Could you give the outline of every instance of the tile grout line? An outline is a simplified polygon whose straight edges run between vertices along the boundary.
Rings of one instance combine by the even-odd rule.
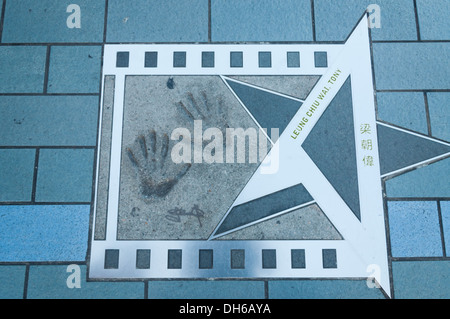
[[[417,4],[417,0],[413,0],[414,9],[415,19],[416,27],[417,37],[418,41],[421,41],[420,27],[419,24],[419,18]]]
[[[103,40],[102,44],[103,48],[106,42],[107,34],[107,22],[108,14],[109,4],[109,0],[105,0],[105,7],[104,18],[103,35]]]
[[[421,256],[417,257],[392,257],[392,260],[396,262],[416,262],[435,261],[439,262],[442,261],[450,261],[450,257],[438,256],[430,256],[428,257],[424,256]]]
[[[212,5],[211,0],[208,0],[208,42],[211,43],[212,41],[212,32],[211,15]]]
[[[269,289],[268,280],[264,280],[264,299],[269,299]]]
[[[444,234],[444,229],[442,216],[441,201],[439,200],[435,203],[437,203],[437,207],[439,223],[441,238],[442,250],[444,258],[445,257],[447,257],[446,252],[446,248]]]
[[[372,41],[375,43],[394,44],[399,43],[397,44],[406,43],[448,43],[450,42],[450,40],[376,40]]]
[[[449,201],[450,199],[450,197],[387,197],[385,198],[389,201],[423,201],[421,202],[428,201]]]
[[[426,114],[426,118],[428,131],[428,134],[431,138],[432,136],[431,119],[429,109],[428,97],[427,92],[424,91],[423,93],[424,97],[425,110]]]
[[[88,150],[90,149],[95,150],[95,146],[88,146],[70,145],[64,146],[54,145],[56,146],[48,145],[34,145],[30,146],[24,145],[9,145],[4,146],[0,146],[0,149],[54,149],[76,149],[78,150],[83,149]]]
[[[144,283],[144,299],[149,299],[148,296],[148,289],[149,285],[147,284],[149,284],[148,280],[145,280]]]
[[[35,158],[33,176],[32,186],[31,199],[31,204],[34,204],[36,200],[37,181],[38,169],[39,164],[40,148],[36,148],[35,154]]]
[[[23,295],[23,299],[27,299],[28,295],[28,286],[29,276],[30,264],[28,263],[26,263],[25,276],[24,280]]]
[[[386,237],[386,245],[388,264],[389,275],[390,287],[390,291],[391,299],[395,299],[394,278],[393,274],[392,263],[393,259],[392,254],[391,239],[388,208],[388,198],[384,194],[383,202],[384,218]],[[386,194],[386,184],[385,180],[381,179],[382,193]]]
[[[20,202],[14,201],[10,201],[12,202],[0,202],[0,205],[5,206],[9,206],[13,205],[18,206],[27,206],[31,205],[38,206],[66,206],[70,205],[77,206],[86,206],[91,205],[91,202],[44,202],[26,201]]]
[[[413,92],[420,93],[443,93],[450,92],[450,89],[379,89],[375,92],[382,93],[415,93]]]
[[[5,15],[6,7],[6,0],[3,0],[2,3],[2,10],[0,18],[0,44],[2,41],[3,32],[4,24]]]
[[[99,93],[0,93],[0,96],[64,96],[62,97],[69,96],[99,96]]]
[[[44,80],[43,89],[43,93],[47,95],[48,87],[49,71],[49,67],[51,50],[51,46],[49,45],[47,45],[46,59],[45,66]]]
[[[316,39],[316,35],[315,20],[315,4],[314,0],[311,0],[311,11],[312,29],[312,34],[313,40],[315,43]]]

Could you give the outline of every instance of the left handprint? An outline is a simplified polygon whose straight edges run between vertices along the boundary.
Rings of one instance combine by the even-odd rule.
[[[168,155],[169,151],[169,138],[167,134],[158,135],[154,130],[150,130],[147,134],[138,136],[135,140],[132,146],[126,148],[126,153],[134,168],[137,176],[139,180],[141,193],[144,197],[149,198],[153,196],[161,197],[165,197],[179,181],[191,168],[191,164],[175,164]]]

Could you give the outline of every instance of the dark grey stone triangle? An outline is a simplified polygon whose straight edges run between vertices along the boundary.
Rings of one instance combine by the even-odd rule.
[[[218,235],[237,228],[243,226],[286,210],[306,203],[314,200],[302,184],[296,185],[256,199],[233,207],[221,224],[215,234]]]
[[[284,130],[301,106],[301,102],[278,95],[246,85],[238,83],[234,81],[226,80],[228,84],[235,93],[253,116],[262,128],[267,129],[267,132],[270,138],[271,128],[279,128],[279,135],[281,135]]]
[[[356,148],[355,143],[351,81],[349,77],[329,105],[306,139],[302,146],[337,192],[359,220],[361,219],[357,170]]]
[[[438,156],[450,152],[450,146],[428,139],[389,127],[379,124],[377,126],[380,163],[381,174],[383,175]]]
[[[316,203],[311,204],[270,219],[259,222],[249,226],[230,233],[219,238],[221,240],[343,240],[342,236]]]

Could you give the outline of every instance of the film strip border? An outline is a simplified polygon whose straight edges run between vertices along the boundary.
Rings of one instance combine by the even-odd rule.
[[[177,45],[156,44],[152,45],[106,45],[104,56],[104,75],[225,75],[230,74],[241,75],[323,75],[344,46],[338,44],[328,45],[292,44],[286,45],[270,44],[242,44],[226,45],[220,44],[196,45]]]
[[[156,278],[273,278],[353,277],[368,277],[366,272],[358,273],[357,269],[364,269],[360,259],[351,252],[351,247],[344,241],[321,240],[323,241],[175,241],[119,241],[113,244],[103,241],[94,241],[91,248],[90,278],[94,279],[109,278],[123,279]]]

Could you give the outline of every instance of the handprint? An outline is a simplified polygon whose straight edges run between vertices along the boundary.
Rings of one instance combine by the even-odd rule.
[[[223,100],[220,97],[216,103],[212,104],[205,91],[201,91],[196,98],[190,91],[186,95],[186,100],[177,102],[177,105],[180,109],[191,121],[198,120],[203,120],[203,127],[208,128],[217,128],[221,130],[224,136],[226,128],[229,128],[227,115]]]
[[[140,182],[140,187],[142,195],[148,198],[152,196],[165,197],[184,175],[189,171],[191,164],[175,164],[168,155],[170,141],[167,134],[158,135],[154,130],[150,130],[147,135],[139,135],[135,140],[132,146],[126,148],[126,153],[136,172]]]

